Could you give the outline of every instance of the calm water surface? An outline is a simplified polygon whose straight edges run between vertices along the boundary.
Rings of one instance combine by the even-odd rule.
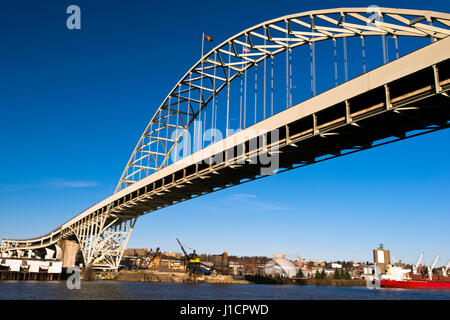
[[[2,281],[0,285],[0,300],[23,299],[141,299],[149,300],[154,299],[168,300],[175,299],[183,300],[188,299],[223,299],[250,300],[254,299],[261,300],[268,299],[272,300],[285,299],[303,300],[332,299],[360,299],[383,300],[389,299],[438,300],[450,300],[450,291],[426,290],[380,289],[375,290],[362,287],[326,287],[252,284],[247,285],[241,284],[228,285],[202,284],[158,283],[130,282],[100,281],[82,282],[80,290],[68,290],[64,281],[39,282],[27,281]]]

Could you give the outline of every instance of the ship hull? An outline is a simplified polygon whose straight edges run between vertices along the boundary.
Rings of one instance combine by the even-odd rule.
[[[450,282],[432,281],[404,281],[384,280],[380,280],[380,286],[386,288],[393,288],[416,289],[429,289],[446,290],[450,290]]]

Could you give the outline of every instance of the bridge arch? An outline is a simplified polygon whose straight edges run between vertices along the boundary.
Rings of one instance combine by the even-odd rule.
[[[208,52],[195,63],[177,83],[163,101],[151,119],[138,142],[120,178],[115,191],[116,192],[148,176],[169,164],[170,157],[180,140],[198,116],[219,93],[229,87],[233,81],[261,62],[288,50],[307,45],[313,45],[318,42],[343,38],[376,36],[411,37],[431,38],[434,42],[450,35],[450,14],[430,11],[373,7],[367,8],[341,8],[309,11],[285,16],[263,22],[247,29],[229,38]],[[228,105],[226,130],[228,130]]]

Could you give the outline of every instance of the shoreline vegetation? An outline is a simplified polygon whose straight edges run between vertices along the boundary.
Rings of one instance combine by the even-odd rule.
[[[254,283],[269,284],[282,284],[297,285],[320,286],[366,286],[366,280],[347,279],[343,279],[323,278],[319,279],[315,278],[293,278],[275,277],[271,277],[256,275],[248,275],[244,278],[250,282]]]
[[[240,277],[235,277],[228,275],[195,276],[182,272],[158,272],[145,270],[139,271],[122,271],[113,273],[109,272],[91,273],[83,274],[83,280],[106,280],[130,282],[159,282],[182,283],[200,283],[223,284],[263,284],[313,286],[366,286],[366,280],[339,279],[327,278],[322,279],[308,278],[297,278],[271,277],[259,275],[248,275]]]

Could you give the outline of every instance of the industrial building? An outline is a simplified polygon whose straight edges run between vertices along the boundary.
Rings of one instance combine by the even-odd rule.
[[[263,268],[263,274],[267,276],[278,276],[292,278],[297,275],[297,269],[293,262],[285,258],[284,254],[279,253],[275,253],[272,260],[265,264]]]
[[[374,262],[377,268],[377,274],[382,274],[387,272],[387,266],[390,265],[390,251],[386,249],[383,248],[383,244],[380,244],[378,248],[373,250]]]

